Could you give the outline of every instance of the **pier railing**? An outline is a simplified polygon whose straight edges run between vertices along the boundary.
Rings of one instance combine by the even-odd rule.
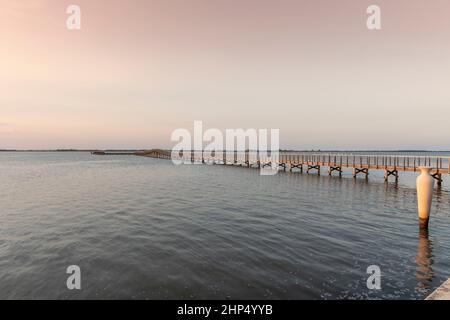
[[[394,169],[400,171],[419,171],[419,166],[427,166],[432,167],[435,172],[450,174],[450,157],[435,156],[397,155],[373,155],[351,154],[315,153],[279,153],[277,157],[271,156],[270,153],[253,151],[230,152],[226,151],[217,151],[212,154],[200,151],[185,151],[180,153],[180,158],[186,161],[202,162],[207,163],[212,162],[226,164],[249,164],[273,162],[280,164],[293,164],[314,165],[339,167],[375,169]],[[137,154],[169,159],[171,155],[170,151],[162,150],[152,150],[145,152],[140,152]]]
[[[217,160],[223,162],[240,164],[261,162],[265,163],[271,161],[280,164],[290,164],[319,165],[327,167],[331,166],[336,167],[379,169],[394,169],[400,171],[420,171],[418,167],[425,166],[432,167],[435,172],[450,174],[450,157],[434,156],[382,155],[337,154],[292,153],[279,153],[278,157],[273,157],[266,153],[259,153],[255,151],[235,152],[218,152],[213,157],[204,156],[200,150],[199,152],[194,152],[193,160],[197,161],[210,162]],[[193,158],[189,152],[185,156],[186,159]]]
[[[348,154],[326,154],[295,153],[291,154],[280,154],[280,163],[316,163],[325,166],[331,165],[345,167],[353,167],[373,169],[395,168],[400,171],[420,171],[419,166],[427,166],[432,167],[434,171],[442,173],[450,173],[450,158],[439,156],[389,155],[370,155]]]
[[[400,155],[375,155],[353,154],[323,153],[287,153],[283,152],[275,153],[271,155],[270,152],[254,151],[219,151],[211,152],[188,150],[190,151],[182,151],[178,153],[179,160],[189,163],[201,163],[212,164],[233,165],[262,168],[269,165],[273,167],[274,165],[282,170],[297,171],[303,172],[304,166],[307,173],[315,170],[320,176],[322,167],[328,168],[328,174],[332,175],[333,172],[337,172],[341,176],[344,168],[352,168],[355,179],[358,174],[363,174],[367,178],[369,174],[369,170],[384,170],[386,182],[392,175],[397,182],[400,171],[408,171],[413,172],[420,171],[419,167],[424,166],[432,167],[431,174],[438,182],[439,186],[442,182],[442,174],[450,174],[450,157],[434,156]],[[148,151],[136,152],[135,155],[146,156],[156,158],[171,159],[173,155],[169,150],[154,149]]]

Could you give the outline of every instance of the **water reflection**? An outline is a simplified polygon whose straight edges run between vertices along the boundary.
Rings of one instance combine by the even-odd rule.
[[[416,281],[417,279],[416,291],[423,293],[429,291],[431,282],[434,276],[434,273],[432,268],[433,262],[432,246],[432,242],[429,238],[428,229],[424,228],[420,228],[419,233],[419,237],[417,249],[416,260]]]
[[[434,194],[434,200],[437,210],[440,210],[443,204],[447,197],[447,192],[443,191],[442,187],[438,186],[439,187],[436,187]]]
[[[342,179],[296,173],[261,176],[258,169],[218,166],[175,166],[169,161],[148,158],[113,156],[105,158],[92,156],[88,153],[15,153],[12,159],[0,152],[0,174],[3,187],[0,193],[0,299],[67,299],[71,298],[102,299],[225,299],[354,299],[358,298],[411,299],[422,298],[444,278],[450,261],[450,218],[450,194],[445,190],[433,199],[432,234],[434,260],[431,271],[431,246],[426,232],[417,238],[408,236],[417,232],[416,190],[389,182],[387,192],[375,170],[367,182],[364,178],[352,179],[348,170]],[[75,295],[66,288],[65,268],[75,260],[87,265],[90,274],[102,276],[89,277],[89,285]],[[382,289],[369,295],[360,271],[376,261],[386,261]],[[409,181],[405,173],[400,181]]]
[[[384,181],[384,185],[385,191],[389,191],[393,190],[394,192],[398,191],[399,187],[399,185],[398,181]]]

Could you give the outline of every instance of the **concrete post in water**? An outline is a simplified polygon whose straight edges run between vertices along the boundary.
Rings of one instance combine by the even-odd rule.
[[[426,228],[428,225],[429,218],[431,207],[432,198],[434,183],[434,178],[430,175],[431,167],[422,166],[418,168],[421,170],[421,174],[417,177],[416,182],[417,194],[418,208],[419,224],[421,228]]]

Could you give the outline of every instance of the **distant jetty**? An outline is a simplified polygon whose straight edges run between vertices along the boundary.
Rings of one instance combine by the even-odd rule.
[[[171,152],[166,150],[158,149],[151,149],[153,150],[141,151],[104,151],[100,150],[92,151],[91,154],[96,155],[106,155],[104,156],[113,155],[127,155],[144,156],[148,157],[159,158],[170,159],[171,157]]]
[[[92,151],[91,154],[96,155],[106,155],[106,152],[104,151]]]
[[[98,151],[92,151],[91,154],[96,155],[137,155],[137,152],[116,152]]]

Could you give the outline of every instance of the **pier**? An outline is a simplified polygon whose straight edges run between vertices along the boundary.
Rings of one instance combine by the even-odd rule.
[[[127,152],[111,151],[92,151],[91,154],[96,155],[134,155],[137,153],[135,152]]]
[[[438,186],[442,185],[444,174],[450,174],[450,158],[435,156],[417,156],[383,155],[340,154],[326,153],[280,153],[278,157],[271,157],[257,151],[248,151],[236,152],[220,151],[212,152],[214,156],[205,156],[205,153],[201,151],[184,151],[179,154],[181,160],[186,163],[221,164],[221,165],[242,166],[250,168],[263,168],[269,166],[273,163],[282,171],[296,172],[320,175],[324,169],[330,176],[334,174],[342,177],[344,167],[352,169],[352,174],[354,178],[361,176],[367,180],[371,170],[384,170],[384,181],[392,179],[398,182],[399,178],[401,172],[420,172],[419,167],[424,166],[432,167],[431,175],[436,181]],[[171,150],[153,149],[148,151],[141,151],[133,153],[134,155],[165,159],[171,159]]]
[[[445,282],[428,296],[425,300],[450,300],[450,278]]]

